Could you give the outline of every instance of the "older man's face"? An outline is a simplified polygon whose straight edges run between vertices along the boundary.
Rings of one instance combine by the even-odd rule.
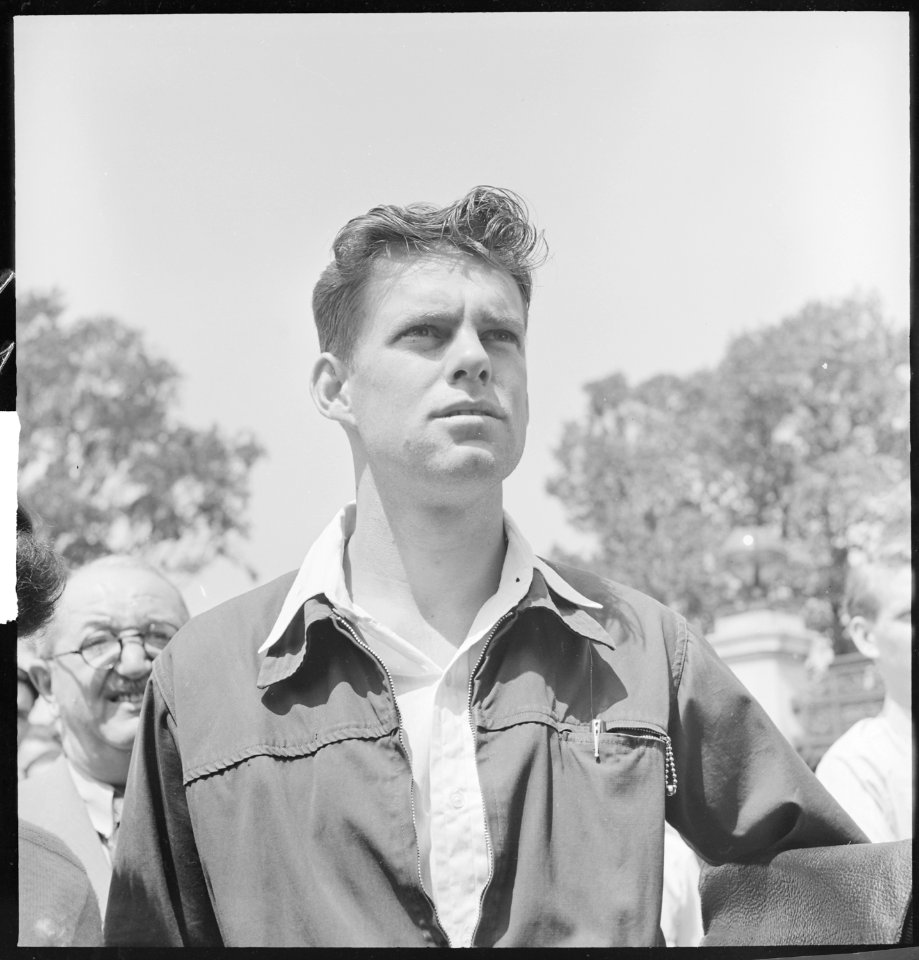
[[[77,571],[69,582],[60,601],[50,628],[51,654],[66,654],[47,661],[50,695],[59,708],[65,752],[92,775],[127,763],[133,746],[144,689],[152,667],[151,658],[135,635],[125,639],[120,656],[100,667],[90,666],[76,650],[106,632],[144,631],[152,624],[164,624],[172,633],[187,620],[187,612],[179,593],[163,579],[143,568],[105,566]]]

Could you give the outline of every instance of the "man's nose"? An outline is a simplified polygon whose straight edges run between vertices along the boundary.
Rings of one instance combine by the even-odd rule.
[[[456,333],[449,356],[449,379],[455,382],[465,379],[477,379],[484,384],[489,381],[491,374],[491,358],[480,338],[477,330],[463,326]]]
[[[121,655],[115,666],[116,671],[120,674],[127,677],[137,677],[145,675],[151,671],[152,662],[139,638],[128,637],[123,640]]]

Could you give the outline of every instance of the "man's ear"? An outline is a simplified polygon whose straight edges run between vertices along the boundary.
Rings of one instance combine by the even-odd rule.
[[[873,660],[878,657],[878,648],[873,629],[873,624],[863,616],[857,615],[851,618],[848,625],[848,632],[856,647],[862,655]]]
[[[323,352],[316,361],[311,372],[310,391],[314,402],[321,415],[344,424],[353,424],[353,416],[350,405],[350,396],[348,388],[348,366],[332,353]]]
[[[32,682],[44,699],[53,701],[51,674],[47,662],[43,660],[36,660],[29,664],[27,671]]]

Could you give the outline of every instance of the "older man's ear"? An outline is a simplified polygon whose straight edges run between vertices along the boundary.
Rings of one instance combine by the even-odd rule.
[[[47,664],[44,660],[37,660],[29,665],[27,671],[32,682],[43,698],[53,701],[51,673]]]
[[[38,659],[29,665],[27,670],[29,677],[41,696],[50,706],[50,713],[55,719],[59,717],[58,703],[54,695],[51,671],[46,661]]]

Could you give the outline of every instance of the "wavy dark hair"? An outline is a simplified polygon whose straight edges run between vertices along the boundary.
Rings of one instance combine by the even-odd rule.
[[[31,516],[22,504],[17,504],[16,590],[18,605],[17,625],[19,637],[24,637],[34,633],[48,622],[64,588],[67,574],[65,565],[47,541],[35,534]]]
[[[332,250],[335,259],[323,272],[313,291],[312,305],[321,350],[330,352],[342,359],[349,359],[356,342],[359,325],[358,298],[369,277],[373,263],[392,251],[421,254],[450,246],[474,255],[507,271],[515,281],[528,309],[532,291],[532,271],[546,259],[546,247],[543,235],[532,224],[524,201],[511,190],[478,185],[457,202],[442,208],[426,203],[415,203],[404,207],[381,205],[350,221],[337,233]]]

